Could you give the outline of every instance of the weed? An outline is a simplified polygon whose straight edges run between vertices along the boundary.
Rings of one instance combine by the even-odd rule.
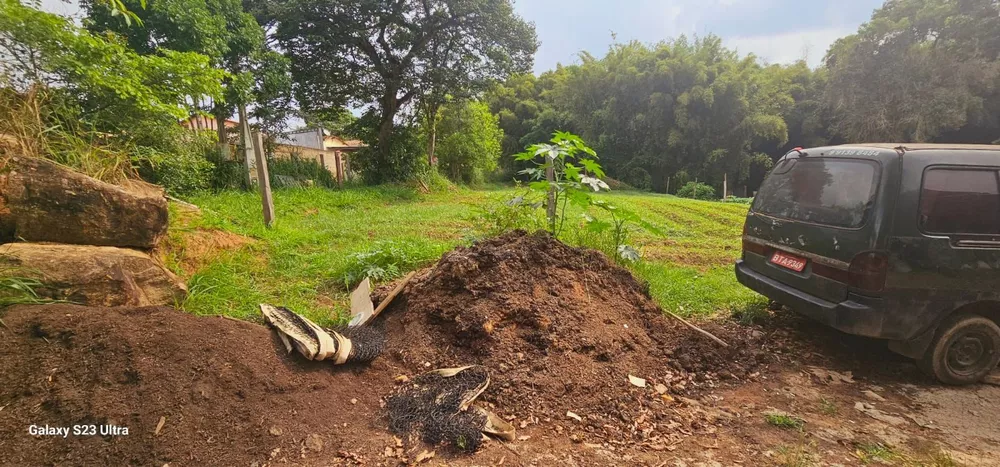
[[[785,467],[809,467],[817,464],[817,460],[813,451],[815,447],[815,442],[806,443],[803,439],[795,446],[780,446],[775,449],[775,463],[780,466]]]
[[[820,401],[820,411],[824,414],[830,416],[835,415],[839,410],[837,406],[834,402],[829,400],[823,397]]]
[[[874,443],[861,443],[856,445],[855,454],[862,464],[881,463],[893,463],[905,460],[903,456],[890,446],[878,442]]]
[[[805,422],[800,418],[787,414],[775,412],[765,414],[765,421],[770,425],[785,429],[794,429],[799,430],[804,426]]]
[[[732,318],[742,325],[749,325],[758,324],[764,322],[771,318],[771,314],[767,308],[767,304],[762,301],[751,301],[733,311]]]
[[[477,214],[475,218],[476,228],[486,236],[495,236],[515,230],[535,231],[544,227],[544,222],[538,211],[542,201],[529,190],[519,194],[512,198],[504,195],[498,196],[492,196],[483,204],[477,208]]]
[[[353,288],[367,277],[377,283],[384,283],[401,276],[406,272],[428,263],[438,258],[443,253],[427,245],[411,241],[390,241],[379,243],[366,250],[348,255],[346,266],[336,275],[344,284],[345,289],[349,290]]]

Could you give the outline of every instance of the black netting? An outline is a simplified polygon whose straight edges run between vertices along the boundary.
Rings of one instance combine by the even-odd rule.
[[[351,340],[352,346],[347,362],[368,362],[372,361],[382,353],[386,344],[386,337],[383,330],[372,326],[358,326],[350,327],[345,326],[332,330]]]
[[[478,410],[461,410],[463,406],[468,406],[488,384],[489,379],[488,372],[485,367],[473,366],[451,377],[445,377],[433,372],[423,374],[415,378],[387,400],[387,407],[390,430],[397,434],[404,435],[415,431],[420,433],[422,440],[432,445],[447,444],[466,451],[475,451],[480,446],[482,439],[482,430],[486,424],[486,416]]]

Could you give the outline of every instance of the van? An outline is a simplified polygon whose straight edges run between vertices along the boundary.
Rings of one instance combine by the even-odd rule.
[[[749,210],[743,230],[743,256],[734,266],[739,283],[793,310],[846,333],[888,340],[891,350],[916,360],[922,370],[946,384],[974,384],[997,367],[1000,355],[1000,145],[862,144],[793,150],[781,158],[766,177]]]

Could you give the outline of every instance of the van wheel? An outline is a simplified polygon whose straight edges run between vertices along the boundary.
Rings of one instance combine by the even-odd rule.
[[[926,373],[944,383],[955,385],[966,385],[978,382],[1000,364],[1000,327],[990,319],[974,314],[951,316],[937,330],[935,340],[918,362],[918,366]]]

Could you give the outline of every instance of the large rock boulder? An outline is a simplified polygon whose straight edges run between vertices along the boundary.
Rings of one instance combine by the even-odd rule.
[[[44,285],[37,292],[40,296],[60,300],[68,300],[82,305],[95,306],[130,306],[175,305],[184,299],[186,292],[184,284],[145,253],[135,250],[113,247],[36,243],[13,243],[0,246],[0,260],[8,271],[13,271],[14,275],[38,278]]]
[[[140,182],[131,182],[126,188],[105,183],[43,159],[11,156],[6,162],[0,160],[0,243],[22,238],[26,241],[145,248],[152,248],[167,229],[168,218],[167,203],[162,188]]]

